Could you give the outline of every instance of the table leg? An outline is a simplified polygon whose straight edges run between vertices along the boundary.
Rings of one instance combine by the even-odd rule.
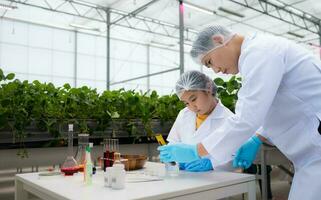
[[[261,152],[261,175],[262,191],[262,200],[266,200],[268,199],[267,188],[267,178],[266,157],[266,150],[263,145],[262,147]]]
[[[248,185],[249,189],[247,195],[245,195],[247,200],[256,200],[256,182],[255,180],[250,182],[249,183]]]
[[[28,198],[28,193],[27,191],[23,189],[23,182],[19,181],[16,177],[15,182],[15,200],[27,200]]]

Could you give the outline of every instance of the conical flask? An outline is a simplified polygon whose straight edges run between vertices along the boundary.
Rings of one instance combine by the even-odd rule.
[[[73,154],[73,124],[69,124],[68,127],[68,153],[67,157],[64,162],[62,166],[61,167],[61,173],[62,171],[65,175],[66,176],[72,176],[73,174],[78,172],[78,165],[76,160],[74,159]]]
[[[75,157],[76,160],[78,164],[79,171],[82,172],[84,171],[84,167],[86,159],[86,148],[89,144],[89,134],[80,133],[79,135],[78,133],[78,146],[77,151]]]

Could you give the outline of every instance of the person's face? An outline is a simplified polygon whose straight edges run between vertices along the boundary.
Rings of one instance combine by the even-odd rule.
[[[234,48],[232,44],[229,44],[232,42],[227,42],[227,43],[220,47],[211,51],[202,58],[201,63],[207,67],[212,69],[215,73],[232,74],[236,74],[239,72],[238,67],[238,58],[239,56],[235,50],[234,52]],[[224,42],[219,39],[218,40],[220,41],[214,41],[219,43],[223,43]]]
[[[182,94],[181,99],[181,101],[193,112],[204,115],[204,114],[208,114],[213,110],[214,102],[214,98],[211,93],[212,92],[202,91],[186,91]]]

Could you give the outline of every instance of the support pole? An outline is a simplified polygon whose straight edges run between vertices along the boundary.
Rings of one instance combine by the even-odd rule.
[[[184,9],[183,0],[179,0],[179,43],[180,49],[179,47],[180,67],[180,74],[184,73]]]
[[[109,90],[110,90],[110,10],[111,9],[107,8],[106,13],[106,68],[107,66],[106,75],[106,84],[107,82],[106,89]]]

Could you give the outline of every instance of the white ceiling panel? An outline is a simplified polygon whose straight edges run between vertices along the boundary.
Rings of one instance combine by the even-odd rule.
[[[225,1],[219,0],[190,0],[185,1],[216,12],[216,15],[209,15],[187,7],[184,8],[184,21],[185,27],[200,30],[205,27],[210,25],[217,24],[225,25],[242,33],[246,33],[255,31],[272,33],[277,35],[281,35],[299,41],[316,37],[316,35],[284,22],[256,11],[252,9],[244,7],[232,1],[226,0]],[[98,29],[104,34],[106,29],[105,23],[94,21],[92,20],[51,11],[13,3],[19,8],[7,11],[0,10],[0,15],[9,18],[68,28],[71,29],[69,25],[71,23],[79,24]],[[129,13],[152,1],[150,0],[93,0],[84,2],[80,5],[75,3],[73,7],[70,3],[63,3],[65,0],[26,0],[27,3],[37,4],[38,6],[47,7],[49,2],[51,8],[55,9],[59,6],[62,11],[77,14],[82,14],[87,13],[87,17],[102,18],[106,18],[105,13],[101,10],[99,14],[94,10],[88,10],[88,3],[119,10]],[[172,0],[157,0],[137,15],[155,19],[179,26],[178,1]],[[137,40],[141,42],[149,42],[153,40],[167,44],[173,44],[175,40],[153,34],[117,26],[113,26],[111,33],[113,37],[120,38],[125,38],[131,40]],[[321,1],[315,0],[283,0],[284,3],[315,16],[321,18]],[[146,26],[142,21],[136,20],[133,16],[119,22],[123,26],[130,26],[146,30]],[[251,6],[258,9],[260,8],[259,0],[241,0],[237,2],[243,3],[247,2]],[[245,16],[243,18],[235,16],[219,10],[220,7],[236,12]],[[304,36],[303,40],[287,34],[290,31]],[[115,14],[111,14],[111,22],[120,17]],[[151,30],[157,29],[157,25],[148,25]],[[12,4],[9,0],[5,0],[6,5]],[[178,33],[169,31],[173,35]],[[277,12],[270,10],[272,14]],[[282,16],[286,18],[291,16]]]

